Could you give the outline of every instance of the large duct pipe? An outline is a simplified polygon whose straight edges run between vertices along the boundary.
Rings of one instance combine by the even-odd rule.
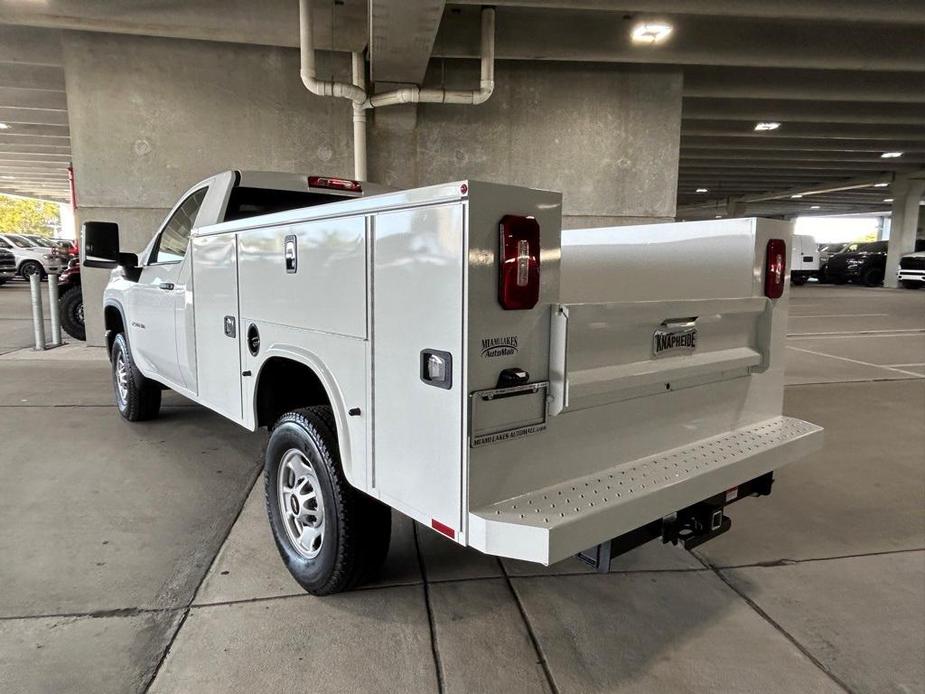
[[[317,79],[313,41],[310,0],[300,0],[300,26],[301,78],[307,89],[316,95],[341,97],[349,99],[362,108],[373,108],[396,104],[417,103],[481,104],[491,96],[494,88],[494,60],[495,10],[490,7],[483,7],[481,14],[481,75],[479,88],[474,90],[457,90],[422,88],[415,86],[405,87],[368,97],[365,89],[353,84]],[[354,68],[355,81],[357,72]]]

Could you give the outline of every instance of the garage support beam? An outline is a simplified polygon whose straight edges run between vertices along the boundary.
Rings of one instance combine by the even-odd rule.
[[[890,189],[893,197],[891,225],[884,281],[884,287],[898,287],[898,280],[896,274],[900,258],[904,254],[913,252],[918,229],[921,208],[920,203],[925,192],[925,171],[913,175],[897,177]]]

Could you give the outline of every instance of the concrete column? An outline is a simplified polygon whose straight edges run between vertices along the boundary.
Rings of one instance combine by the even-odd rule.
[[[896,274],[900,258],[904,254],[913,252],[919,223],[920,205],[925,188],[925,179],[920,179],[897,176],[892,185],[891,190],[893,197],[890,233],[884,281],[884,286],[894,288],[898,286]]]

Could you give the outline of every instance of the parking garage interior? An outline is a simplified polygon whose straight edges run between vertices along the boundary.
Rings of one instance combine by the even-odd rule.
[[[175,393],[165,392],[160,419],[132,426],[115,412],[101,297],[110,271],[81,268],[87,339],[36,351],[29,282],[16,277],[0,289],[0,692],[204,692],[249,691],[555,692],[925,692],[925,291],[901,287],[896,268],[925,235],[925,4],[882,0],[624,0],[503,0],[492,5],[493,90],[483,103],[398,103],[366,110],[360,127],[352,101],[306,89],[299,0],[166,2],[0,0],[0,193],[64,204],[79,225],[93,220],[118,222],[124,251],[141,252],[185,189],[221,170],[279,171],[367,180],[399,190],[472,179],[562,192],[562,229],[761,217],[784,221],[878,219],[876,237],[886,245],[882,286],[816,281],[787,288],[784,413],[825,427],[823,449],[778,472],[771,497],[730,507],[731,531],[691,551],[654,541],[615,559],[606,574],[573,559],[546,567],[463,548],[395,511],[390,552],[380,576],[357,590],[323,598],[307,595],[280,563],[265,519],[262,454],[267,432],[251,433]],[[362,87],[370,97],[410,89],[477,91],[485,76],[483,5],[475,0],[312,0],[309,30],[319,80]],[[46,283],[40,283],[46,320],[51,312]]]

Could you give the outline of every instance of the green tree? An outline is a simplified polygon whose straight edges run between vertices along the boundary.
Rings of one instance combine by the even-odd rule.
[[[28,233],[46,236],[53,236],[60,227],[59,210],[57,204],[36,199],[16,197],[0,194],[0,232],[11,233]]]

